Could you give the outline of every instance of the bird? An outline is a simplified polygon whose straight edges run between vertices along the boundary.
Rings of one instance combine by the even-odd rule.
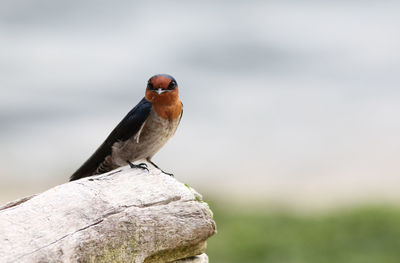
[[[156,165],[151,159],[165,144],[175,133],[183,115],[183,105],[179,98],[178,84],[172,76],[167,74],[158,74],[153,76],[148,80],[144,98],[132,109],[112,131],[106,139],[85,163],[70,176],[70,181],[108,172],[122,166],[129,164],[131,168],[138,168],[148,170],[146,163],[134,164],[132,163],[139,160],[145,160],[156,168],[169,175],[173,176],[173,174],[165,172]]]

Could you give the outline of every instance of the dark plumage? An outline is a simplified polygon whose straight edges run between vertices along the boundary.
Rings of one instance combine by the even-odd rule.
[[[123,119],[110,134],[107,138],[95,152],[70,178],[71,181],[97,174],[105,173],[116,168],[141,159],[145,159],[158,168],[151,160],[153,156],[166,142],[175,132],[182,116],[182,104],[179,100],[178,88],[175,79],[168,75],[163,74],[153,76],[149,81],[146,91],[146,95]]]

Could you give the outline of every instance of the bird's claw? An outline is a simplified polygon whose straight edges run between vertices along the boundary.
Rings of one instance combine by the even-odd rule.
[[[171,173],[168,173],[164,171],[153,162],[152,162],[150,158],[145,159],[156,168],[158,169],[163,173],[168,175],[172,177],[173,177],[175,176]]]
[[[172,177],[174,177],[174,174],[165,172],[162,170],[161,171],[161,172],[168,175]]]
[[[149,171],[148,167],[146,163],[140,163],[136,166],[139,168],[147,170],[149,173]]]
[[[139,163],[138,166],[141,166],[147,168],[148,167],[146,163]]]
[[[145,163],[133,164],[132,162],[128,161],[127,161],[131,168],[138,168],[140,169],[147,170],[148,173],[149,171],[148,167],[147,169],[147,164]]]

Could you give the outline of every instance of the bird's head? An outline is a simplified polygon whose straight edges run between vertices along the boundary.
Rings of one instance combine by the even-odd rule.
[[[151,77],[148,82],[145,96],[147,100],[153,103],[164,104],[171,104],[175,103],[179,101],[179,97],[178,86],[176,80],[172,76],[165,74],[159,74]]]

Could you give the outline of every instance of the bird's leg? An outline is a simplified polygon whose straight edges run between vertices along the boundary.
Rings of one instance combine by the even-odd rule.
[[[164,171],[160,168],[154,163],[152,162],[150,158],[146,158],[146,162],[147,161],[153,165],[154,167],[158,169],[163,173],[173,177],[174,175],[172,173],[168,173]]]
[[[132,168],[138,168],[149,171],[147,167],[147,164],[145,163],[140,163],[136,165],[137,164],[134,164],[128,160],[127,161],[127,162],[130,166]]]

